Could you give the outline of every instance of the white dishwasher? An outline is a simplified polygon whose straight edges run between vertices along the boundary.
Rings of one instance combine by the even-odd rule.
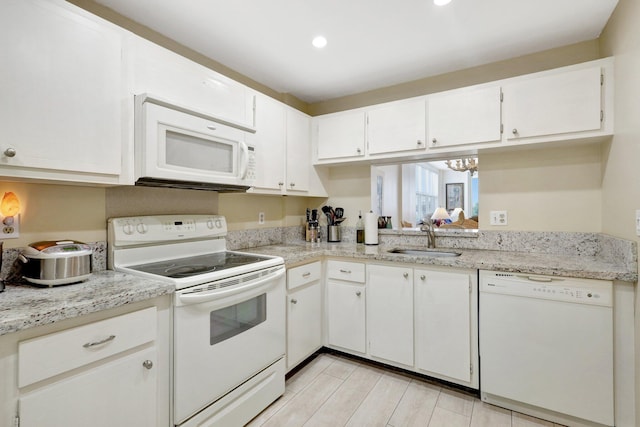
[[[485,271],[480,271],[479,334],[481,398],[486,402],[570,426],[597,425],[614,426],[613,335],[612,283],[607,281],[543,276]]]

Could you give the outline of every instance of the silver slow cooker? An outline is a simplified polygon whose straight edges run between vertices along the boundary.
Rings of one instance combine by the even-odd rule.
[[[53,286],[80,282],[89,278],[91,274],[91,262],[92,248],[84,243],[71,240],[61,241],[43,241],[31,243],[20,255],[19,259],[23,264],[23,278],[31,283],[48,286]]]

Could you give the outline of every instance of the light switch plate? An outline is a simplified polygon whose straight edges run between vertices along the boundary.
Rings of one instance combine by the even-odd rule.
[[[502,226],[506,226],[508,222],[507,213],[507,211],[490,211],[490,225]]]

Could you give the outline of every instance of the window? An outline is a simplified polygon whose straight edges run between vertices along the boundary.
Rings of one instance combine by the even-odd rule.
[[[417,221],[419,221],[426,217],[431,215],[436,209],[438,204],[438,173],[424,164],[416,164],[415,171],[415,217]]]

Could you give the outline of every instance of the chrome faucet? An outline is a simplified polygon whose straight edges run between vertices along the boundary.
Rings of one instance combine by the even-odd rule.
[[[420,230],[426,232],[427,234],[427,247],[430,248],[434,248],[436,247],[435,242],[435,233],[433,224],[431,219],[427,219],[426,222],[421,225]]]

